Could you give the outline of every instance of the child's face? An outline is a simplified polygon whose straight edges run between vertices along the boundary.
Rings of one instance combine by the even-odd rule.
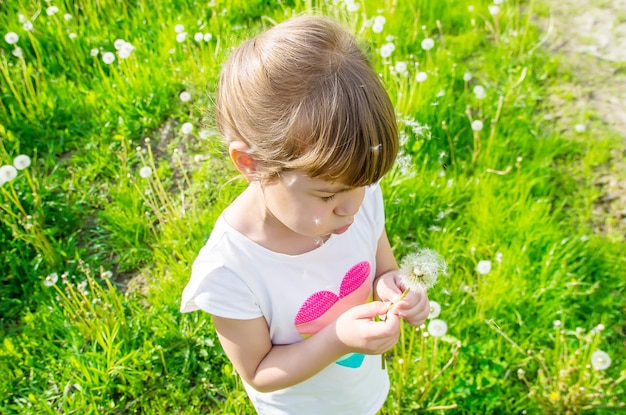
[[[315,178],[311,178],[303,172],[295,171],[283,172],[279,178],[263,186],[266,207],[269,211],[283,226],[300,235],[317,237],[343,233],[349,228],[364,199],[365,187],[351,188],[337,182],[331,182]]]

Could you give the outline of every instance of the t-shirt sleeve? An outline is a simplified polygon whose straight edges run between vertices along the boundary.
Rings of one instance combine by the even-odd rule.
[[[222,264],[211,264],[209,260],[198,258],[193,266],[192,275],[188,284],[183,291],[181,307],[181,312],[189,312],[197,310],[202,310],[210,314],[226,318],[247,320],[261,317],[262,315],[257,299],[244,280]]]

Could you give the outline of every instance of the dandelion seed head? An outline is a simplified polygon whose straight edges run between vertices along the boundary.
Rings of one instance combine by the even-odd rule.
[[[176,26],[175,24],[174,31],[177,33],[181,33],[185,30],[183,25],[181,24],[177,24]]]
[[[15,47],[12,52],[13,56],[18,57],[18,58],[23,56],[23,51],[21,47]]]
[[[448,328],[448,326],[446,322],[440,319],[434,319],[429,322],[428,327],[428,332],[431,336],[436,337],[440,337],[444,336],[447,332]]]
[[[73,32],[69,33],[68,37],[72,40],[73,40],[77,38],[77,34]]]
[[[191,134],[193,131],[194,126],[193,125],[191,122],[184,122],[186,123],[182,124],[181,129],[182,133],[186,135]]]
[[[58,274],[56,273],[52,273],[48,275],[47,275],[45,279],[44,280],[44,285],[47,287],[51,287],[55,285],[57,283],[58,279]]]
[[[115,40],[113,44],[115,49],[119,51],[123,46],[126,42],[124,39],[119,39],[119,38]]]
[[[99,53],[99,49],[97,48],[93,48],[92,50],[91,48],[90,54],[92,57],[96,57]]]
[[[402,61],[400,61],[395,64],[394,68],[396,72],[403,75],[407,73],[407,66],[406,62]]]
[[[429,301],[430,310],[429,314],[427,318],[432,320],[440,316],[441,310],[441,306],[438,302],[434,301]]]
[[[503,254],[501,252],[497,252],[495,258],[497,262],[502,263],[503,259]]]
[[[416,74],[416,81],[420,83],[425,82],[428,77],[427,73],[422,71],[421,71]]]
[[[478,85],[473,88],[473,92],[476,98],[480,100],[485,98],[486,96],[486,91],[484,87],[480,85]]]
[[[4,165],[0,167],[0,180],[3,184],[9,182],[13,180],[17,177],[17,170],[14,166],[10,165]]]
[[[51,16],[57,13],[59,10],[57,6],[49,6],[46,10],[46,14],[49,16]]]
[[[405,287],[411,290],[418,291],[424,291],[431,288],[435,285],[440,274],[447,275],[447,265],[443,257],[433,250],[425,248],[416,251],[405,256],[401,264],[401,280]]]
[[[72,19],[74,17],[71,14],[67,13],[66,12],[63,16],[66,21],[68,21]]]
[[[141,178],[147,179],[152,175],[152,171],[151,167],[147,166],[144,166],[140,169],[139,174]]]
[[[25,169],[31,165],[31,158],[26,155],[23,154],[16,156],[13,161],[13,165],[17,170],[21,170]]]
[[[375,33],[381,33],[384,29],[384,23],[382,23],[382,24],[375,21],[373,25],[372,26],[372,31]]]
[[[385,43],[380,49],[380,53],[381,57],[386,58],[388,58],[392,53],[395,49],[395,45],[392,43]]]
[[[204,37],[204,34],[200,32],[198,32],[194,34],[194,39],[196,42],[200,42],[203,41]]]
[[[204,41],[207,42],[211,41],[213,37],[214,36],[210,33],[205,33],[203,37]]]
[[[465,72],[463,76],[463,80],[466,82],[469,82],[472,78],[472,74],[468,71],[466,72]]]
[[[503,2],[503,0],[493,0],[493,3],[496,5],[501,5]]]
[[[480,261],[479,261],[476,267],[476,271],[480,274],[483,275],[487,274],[491,271],[492,267],[492,262],[489,260],[482,260]]]
[[[579,123],[574,126],[574,128],[575,132],[580,133],[584,133],[586,130],[586,125],[582,123]]]
[[[25,16],[22,14],[18,14],[18,19],[19,23],[23,23],[27,20]]]
[[[428,51],[432,49],[434,47],[435,43],[433,39],[431,38],[425,38],[421,43],[421,45],[422,49]]]
[[[555,328],[557,328],[561,327],[562,324],[560,320],[554,320],[553,324]]]
[[[113,63],[115,60],[115,54],[111,52],[106,52],[102,54],[102,59],[104,63],[108,65],[109,64]]]
[[[32,23],[33,22],[26,20],[23,24],[23,29],[27,31],[31,31],[35,28],[34,27]]]
[[[346,2],[347,11],[351,13],[357,12],[359,10],[360,6],[358,3],[352,2]]]
[[[489,5],[488,7],[489,13],[493,16],[497,16],[500,12],[500,7],[496,4],[492,5]]]
[[[608,368],[611,364],[611,358],[607,353],[603,351],[598,349],[592,353],[591,358],[591,363],[592,367],[596,370],[604,370]]]
[[[181,43],[185,41],[186,39],[187,33],[185,32],[181,32],[176,35],[176,41],[179,43]]]
[[[474,120],[471,124],[471,126],[472,130],[477,132],[482,130],[484,125],[482,121],[480,120]]]
[[[185,91],[184,91],[180,93],[179,98],[183,103],[187,102],[191,100],[191,95],[189,92]]]
[[[19,38],[19,36],[14,32],[7,32],[4,37],[5,41],[9,44],[14,44],[18,42]]]

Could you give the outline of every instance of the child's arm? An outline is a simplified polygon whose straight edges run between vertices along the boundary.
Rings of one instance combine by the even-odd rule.
[[[394,256],[385,230],[383,233],[379,239],[377,248],[376,261],[376,277],[374,283],[374,289],[375,299],[381,301],[394,302],[402,293],[404,289],[401,283],[398,266]],[[394,305],[393,309],[398,316],[405,319],[410,325],[417,326],[422,325],[430,311],[430,308],[426,292],[416,292],[410,291],[403,300]]]
[[[388,305],[381,302],[373,302],[354,307],[343,314],[334,322],[310,337],[300,342],[288,345],[273,345],[270,339],[268,326],[264,318],[248,320],[238,320],[213,316],[214,325],[223,348],[237,371],[248,384],[260,392],[268,392],[288,387],[308,379],[344,355],[353,352],[368,354],[381,354],[393,347],[399,338],[399,318],[395,315],[389,316],[385,322],[374,321],[374,316],[385,315]]]

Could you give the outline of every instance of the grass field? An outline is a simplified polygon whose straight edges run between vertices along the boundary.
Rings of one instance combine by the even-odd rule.
[[[48,2],[0,0],[0,163],[0,173],[0,413],[7,414],[75,413],[80,414],[250,414],[254,413],[213,332],[210,319],[201,313],[179,314],[179,299],[193,261],[221,210],[244,188],[225,156],[210,115],[217,73],[231,46],[292,14],[314,11],[340,18],[362,39],[396,106],[403,146],[394,171],[383,180],[389,234],[398,259],[420,247],[435,249],[446,258],[450,272],[428,294],[442,307],[438,319],[447,322],[447,333],[404,327],[400,344],[386,356],[393,385],[382,414],[437,413],[613,413],[625,409],[626,259],[623,234],[595,231],[591,213],[600,193],[592,178],[615,149],[625,149],[616,134],[599,125],[591,107],[584,114],[572,114],[568,129],[556,128],[547,97],[557,93],[564,102],[571,98],[558,84],[572,75],[542,48],[542,35],[533,23],[548,11],[536,0],[507,0],[498,5],[484,1],[423,0],[345,1],[279,0],[146,1],[93,0]]]

